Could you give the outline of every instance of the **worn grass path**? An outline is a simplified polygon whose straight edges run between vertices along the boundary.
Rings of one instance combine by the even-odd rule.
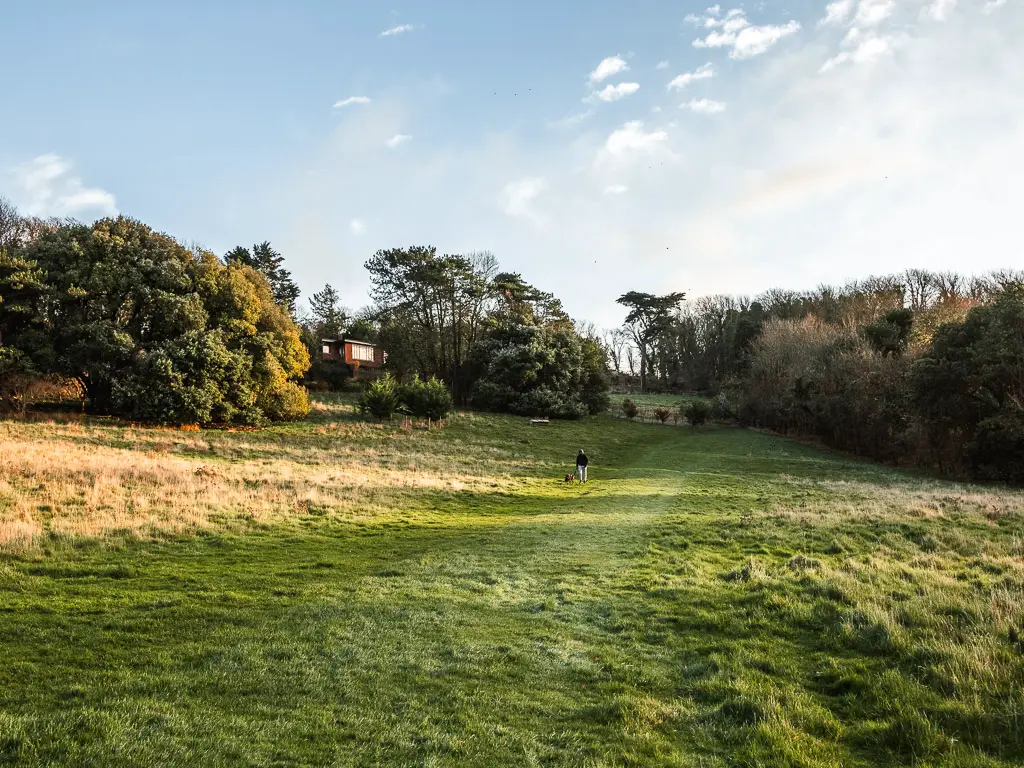
[[[156,541],[81,541],[0,559],[0,765],[416,765],[445,766],[1016,765],[1024,759],[1023,656],[1004,636],[1021,611],[1020,497],[924,482],[761,435],[722,428],[702,432],[631,424],[611,419],[553,426],[520,439],[518,421],[477,416],[428,437],[437,452],[534,461],[534,467],[491,489],[403,491],[401,511],[357,522],[323,509],[298,521]],[[596,458],[591,484],[568,487],[551,479],[580,443]]]

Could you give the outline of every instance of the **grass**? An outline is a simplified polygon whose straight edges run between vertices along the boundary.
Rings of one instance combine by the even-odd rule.
[[[687,394],[655,393],[618,393],[612,395],[612,411],[619,411],[623,399],[632,399],[638,406],[651,408],[662,407],[675,408],[684,403],[700,397],[699,395]]]
[[[464,413],[442,430],[403,430],[358,422],[346,401],[323,399],[309,422],[260,432],[186,432],[134,429],[102,421],[0,423],[0,627],[0,764],[8,765],[851,766],[900,765],[1015,766],[1024,762],[1024,496],[1017,492],[942,483],[821,453],[768,435],[726,428],[670,430],[608,417],[531,428],[524,419]],[[560,482],[579,446],[592,458],[591,483],[581,487]]]

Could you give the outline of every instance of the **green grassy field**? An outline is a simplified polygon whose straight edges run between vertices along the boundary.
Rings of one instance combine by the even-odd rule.
[[[103,421],[0,424],[0,765],[502,766],[1015,766],[1024,763],[1024,648],[1015,635],[1024,620],[1024,498],[1019,492],[952,485],[832,456],[772,436],[730,428],[668,429],[606,417],[534,428],[518,418],[463,413],[442,430],[385,428],[359,422],[344,401],[321,401],[308,423],[258,432],[186,432],[134,429]],[[591,455],[591,483],[580,488],[560,482],[579,446]]]

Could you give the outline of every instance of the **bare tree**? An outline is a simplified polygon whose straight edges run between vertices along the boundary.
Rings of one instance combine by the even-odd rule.
[[[16,207],[4,197],[0,197],[0,248],[12,248],[21,245],[26,235],[26,221],[19,213]]]
[[[636,368],[639,357],[637,349],[632,344],[628,344],[625,348],[625,357],[630,376],[634,378],[637,374]]]
[[[932,305],[938,296],[936,281],[936,275],[926,270],[918,269],[908,269],[903,274],[904,285],[906,290],[906,298],[912,311],[917,312]]]

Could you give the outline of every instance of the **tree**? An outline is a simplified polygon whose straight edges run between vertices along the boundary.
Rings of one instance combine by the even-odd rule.
[[[0,346],[7,341],[16,340],[17,333],[32,325],[38,310],[38,303],[45,286],[45,275],[36,264],[0,247]]]
[[[347,318],[347,313],[341,304],[339,293],[328,283],[322,290],[313,294],[310,300],[310,307],[312,318],[318,329],[318,333],[326,338],[337,338],[344,329]]]
[[[581,337],[555,298],[528,284],[517,274],[506,273],[495,277],[496,305],[488,317],[484,331],[473,349],[472,360],[476,374],[472,392],[472,402],[482,408],[525,415],[576,418],[605,411],[609,402],[605,351],[596,339]]]
[[[865,335],[875,351],[884,356],[900,356],[906,352],[909,342],[914,319],[913,311],[903,308],[891,310],[878,320],[864,328]]]
[[[263,274],[270,284],[274,301],[287,310],[294,317],[297,300],[301,292],[291,277],[291,273],[283,267],[284,257],[273,248],[268,241],[254,245],[251,251],[238,245],[225,255],[225,263],[233,262],[248,266]]]
[[[963,322],[944,325],[936,332],[929,350],[914,363],[910,379],[912,403],[930,439],[932,455],[944,469],[966,461],[972,475],[979,478],[1024,482],[1024,319],[1024,290],[1010,290],[997,298],[991,305],[974,308]]]
[[[23,240],[27,233],[27,223],[13,204],[4,197],[0,197],[0,250],[13,249],[21,245]]]
[[[470,350],[478,338],[490,294],[488,288],[497,266],[494,257],[487,252],[468,255],[441,255],[431,246],[415,246],[403,249],[380,250],[365,263],[371,278],[371,296],[376,303],[375,316],[379,324],[379,340],[389,353],[389,366],[402,376],[417,373],[424,377],[436,376],[449,384],[457,401],[464,401],[469,389],[471,374],[466,365]]]
[[[640,352],[640,365],[641,391],[645,391],[652,343],[658,335],[665,331],[671,321],[672,314],[685,297],[683,292],[674,292],[662,296],[634,291],[630,291],[617,299],[617,303],[630,309],[624,324]]]
[[[401,404],[399,386],[391,374],[387,374],[371,382],[363,394],[359,404],[360,413],[371,415],[382,421],[391,419]]]
[[[212,254],[184,249],[178,242],[130,218],[102,219],[93,225],[65,224],[40,233],[24,249],[23,259],[36,262],[46,275],[45,291],[38,305],[38,331],[22,347],[43,370],[81,380],[93,411],[160,423],[254,423],[296,417],[308,409],[305,392],[294,384],[309,366],[309,356],[289,315],[276,304],[266,277],[234,260],[223,266]]]

